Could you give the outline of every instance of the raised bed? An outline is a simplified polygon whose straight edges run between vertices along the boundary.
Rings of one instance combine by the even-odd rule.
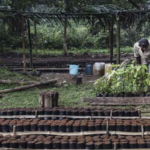
[[[133,106],[146,105],[150,105],[150,97],[96,97],[94,98],[80,98],[84,101],[82,102],[88,102],[93,106],[99,106],[103,105],[108,106]]]
[[[20,149],[106,149],[122,149],[120,150],[127,149],[137,149],[141,150],[146,149],[150,149],[150,136],[143,136],[145,137],[137,136],[118,136],[114,135],[110,136],[109,135],[91,136],[76,136],[72,137],[68,136],[53,136],[35,135],[24,135],[20,136],[16,136],[14,137],[8,136],[2,137],[2,135],[0,139],[1,141],[1,148],[9,149],[10,148],[15,149],[19,148]]]

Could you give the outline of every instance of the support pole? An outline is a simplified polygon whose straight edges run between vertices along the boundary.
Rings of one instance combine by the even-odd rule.
[[[113,37],[114,39],[113,34],[113,30],[114,32],[113,27],[113,22],[112,22],[109,27],[109,40],[110,54],[110,62],[113,63]]]
[[[23,54],[23,70],[25,73],[26,69],[26,60],[25,47],[25,43],[24,30],[24,24],[25,22],[23,16],[22,19],[22,40]]]
[[[30,66],[33,70],[33,65],[32,52],[32,44],[31,40],[30,27],[30,23],[29,19],[27,20],[28,26],[28,36],[29,40],[30,54]]]
[[[120,64],[120,20],[118,15],[116,19],[117,23],[117,64]]]
[[[34,22],[35,35],[35,47],[36,57],[37,59],[37,33],[36,22]]]

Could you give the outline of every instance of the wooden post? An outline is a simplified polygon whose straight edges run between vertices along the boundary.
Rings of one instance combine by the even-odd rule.
[[[44,104],[45,96],[46,92],[44,91],[43,91],[39,93],[39,107],[44,108]]]
[[[26,69],[26,60],[25,47],[25,43],[24,30],[24,22],[25,24],[24,19],[22,16],[22,40],[23,54],[23,70],[25,73]]]
[[[34,22],[35,35],[35,47],[36,57],[37,59],[37,33],[36,22]]]
[[[109,27],[109,41],[110,55],[110,62],[113,63],[113,42],[114,44],[113,39],[113,25],[114,27],[113,23],[114,22],[112,22]]]
[[[117,23],[117,41],[116,39],[117,43],[117,64],[120,64],[120,20],[118,15],[116,19]]]
[[[33,70],[33,65],[32,52],[32,44],[31,40],[30,27],[30,23],[29,19],[27,20],[28,26],[28,36],[29,40],[30,52],[30,66]]]
[[[64,29],[63,43],[64,54],[66,57],[67,53],[67,39],[66,41],[67,35],[67,20],[65,18]]]

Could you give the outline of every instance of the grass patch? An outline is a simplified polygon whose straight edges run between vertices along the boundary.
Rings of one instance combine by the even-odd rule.
[[[60,95],[59,100],[59,106],[72,107],[81,107],[86,106],[86,104],[82,102],[81,97],[93,97],[95,96],[95,92],[93,86],[92,88],[91,84],[87,85],[88,84],[77,85],[79,86],[70,84],[66,87],[58,87],[42,86],[28,89],[20,91],[13,92],[9,93],[5,93],[3,98],[0,99],[0,108],[17,107],[38,107],[38,100],[39,92],[43,91],[58,91]],[[5,69],[0,69],[0,76],[1,80],[7,79],[14,80],[21,79],[30,80],[30,78],[24,75],[18,74],[20,73],[10,72]],[[0,90],[2,90],[12,88],[20,85],[10,84],[0,84]]]
[[[79,54],[89,53],[90,54],[109,54],[109,49],[92,49],[94,48],[88,49],[81,49],[71,48],[73,49],[69,49],[68,52],[68,53]],[[55,50],[50,49],[46,49],[42,50],[43,49],[38,49],[38,55],[56,55],[60,56],[58,55],[63,55],[63,50],[59,50],[53,49]],[[133,47],[128,47],[128,46],[126,47],[121,47],[121,52],[126,53],[133,53]],[[21,49],[18,49],[14,50],[9,50],[7,51],[19,53],[23,53],[23,50]],[[117,50],[115,47],[114,49],[114,54],[118,53],[117,52]],[[35,51],[33,48],[33,55],[35,55]],[[29,54],[29,51],[26,51],[27,54]]]

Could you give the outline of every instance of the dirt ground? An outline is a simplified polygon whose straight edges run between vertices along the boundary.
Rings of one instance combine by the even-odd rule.
[[[42,81],[53,79],[58,79],[58,82],[61,83],[70,83],[74,84],[76,83],[76,79],[75,76],[73,76],[68,73],[43,73],[40,78],[41,78],[41,82]],[[83,72],[80,76],[82,77],[82,83],[85,84],[90,83],[94,83],[98,78],[99,80],[100,76],[90,75],[88,75],[84,73]]]

